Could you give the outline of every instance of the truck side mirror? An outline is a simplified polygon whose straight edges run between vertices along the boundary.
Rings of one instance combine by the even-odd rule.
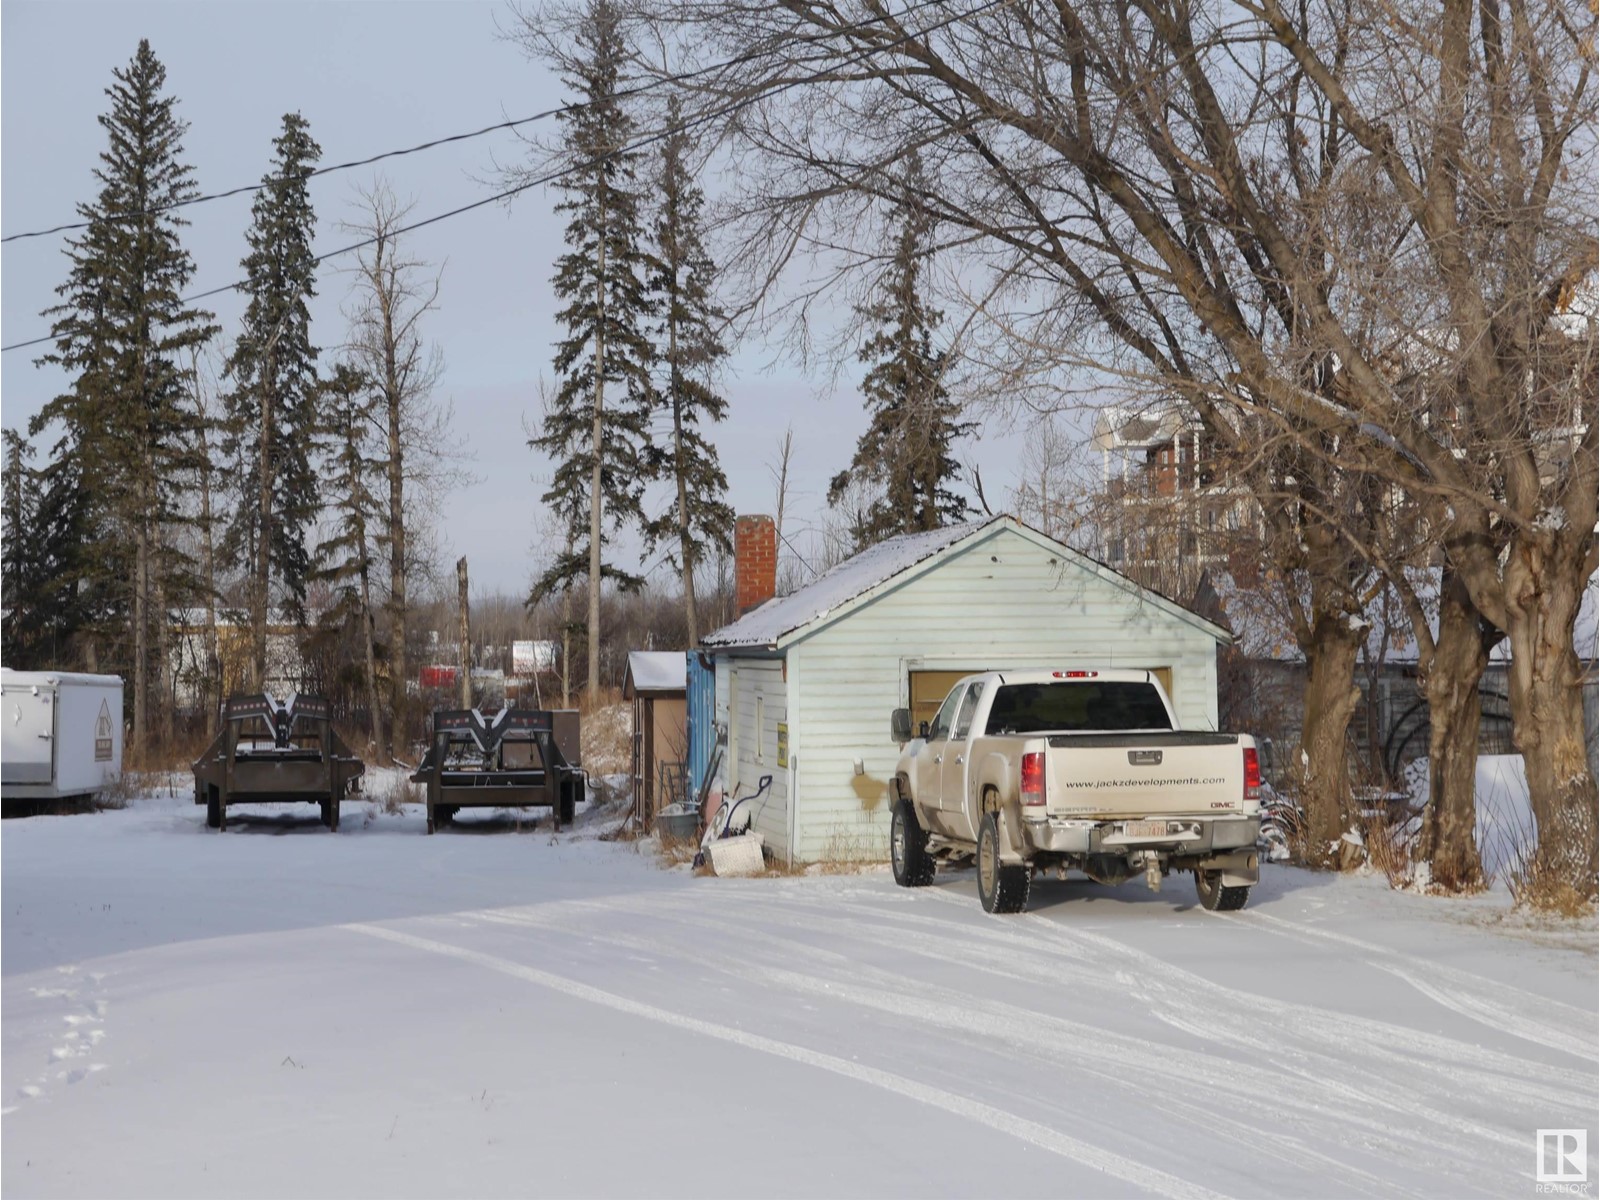
[[[891,732],[893,739],[900,744],[904,744],[912,739],[912,727],[910,710],[906,708],[896,708],[891,715]]]

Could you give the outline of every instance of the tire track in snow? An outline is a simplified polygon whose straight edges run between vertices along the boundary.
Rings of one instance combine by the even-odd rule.
[[[1489,1027],[1592,1063],[1597,1059],[1595,1044],[1571,1037],[1534,1021],[1527,1020],[1502,1005],[1481,997],[1451,993],[1420,977],[1398,964],[1373,961],[1369,965],[1397,977],[1434,1002],[1469,1019]],[[1440,970],[1440,975],[1448,979],[1449,975]]]
[[[1417,1085],[1422,1082],[1446,1100],[1490,1088],[1523,1095],[1530,1105],[1553,1099],[1546,1090],[1505,1075],[1457,1070],[1432,1058],[1412,1060],[1423,1074],[1410,1071],[1393,1081],[1382,1078],[1381,1068],[1392,1065],[1379,1056],[1364,1064],[1368,1077],[1360,1084],[1348,1081],[1352,1048],[1366,1045],[1357,1035],[1319,1030],[1304,1014],[1334,1015],[1323,1010],[1260,998],[1201,980],[1202,988],[1215,989],[1226,1002],[1209,1007],[1195,1002],[1191,988],[1161,981],[1159,970],[1167,964],[1106,937],[1096,949],[1108,951],[1099,985],[1125,1005],[1130,995],[1143,1000],[1153,1018],[1211,1045],[1230,1046],[1259,1062],[1245,1086],[1301,1110],[1311,1129],[1332,1115],[1349,1128],[1338,1135],[1359,1147],[1377,1142],[1403,1153],[1409,1166],[1431,1159],[1441,1171],[1457,1171],[1489,1142],[1523,1148],[1525,1140],[1420,1102]],[[894,912],[894,919],[934,926],[938,935],[922,935],[898,928],[880,940],[883,946],[948,961],[952,948],[950,934],[961,927],[936,918]],[[1031,966],[1014,955],[1009,970],[986,966],[978,946],[966,961],[969,967],[1031,983],[1061,983],[1059,964]],[[1044,937],[1015,926],[1019,918],[1004,918],[1014,928],[998,933],[997,939],[1035,954],[1045,948],[1059,952],[1062,937]],[[1263,1049],[1255,1030],[1268,1029],[1285,1043],[1299,1036],[1310,1044],[1288,1047],[1286,1057],[1260,1064]],[[1272,1021],[1241,1021],[1241,1016],[1257,1006]],[[1465,1044],[1433,1039],[1465,1054],[1474,1050]],[[1128,961],[1142,955],[1140,972],[1129,971]],[[809,929],[826,923],[814,917],[803,923]],[[1506,1060],[1520,1073],[1527,1065],[1519,1060]],[[1420,1128],[1414,1117],[1424,1117],[1434,1128]],[[1486,1169],[1498,1165],[1501,1158],[1484,1159]],[[1570,1106],[1571,1092],[1554,1098]],[[859,920],[848,925],[861,936]],[[844,905],[870,912],[870,905]]]
[[[1456,1039],[1396,1024],[1293,1001],[1274,999],[1219,983],[1107,935],[1070,927],[1036,913],[1003,919],[1022,925],[1043,946],[1069,943],[1092,946],[1126,966],[1132,959],[1146,975],[1161,975],[1198,995],[1206,995],[1229,1011],[1252,1010],[1278,1021],[1282,1027],[1335,1048],[1356,1044],[1381,1046],[1388,1053],[1404,1055],[1417,1065],[1446,1074],[1458,1084],[1480,1084],[1486,1074],[1495,1082],[1514,1087],[1525,1080],[1528,1064],[1525,1059]],[[1547,1066],[1545,1076],[1558,1081],[1553,1091],[1531,1087],[1520,1094],[1531,1102],[1570,1102],[1574,1090],[1585,1091],[1593,1086],[1591,1075]],[[956,897],[933,896],[938,902],[965,907]]]
[[[1154,1048],[1145,1040],[969,993],[918,982],[916,994],[907,994],[905,979],[837,953],[792,939],[774,939],[764,930],[758,948],[780,962],[802,960],[848,969],[847,979],[828,979],[778,967],[752,967],[749,952],[730,954],[672,946],[671,955],[749,982],[780,985],[815,998],[847,1002],[898,1017],[909,1017],[962,1036],[970,1046],[996,1045],[1023,1062],[1045,1062],[1081,1072],[1111,1087],[1135,1090],[1138,1106],[1162,1111],[1211,1138],[1226,1138],[1251,1154],[1260,1151],[1261,1124],[1210,1111],[1197,1123],[1194,1106],[1164,1093],[1175,1078],[1204,1079],[1248,1100],[1260,1087],[1263,1065],[1172,1047]],[[665,954],[662,942],[639,934],[597,932],[591,923],[579,930],[566,923],[574,908],[584,915],[647,915],[726,932],[726,923],[685,912],[663,913],[659,905],[646,911],[602,901],[570,901],[557,914],[542,906],[452,914],[496,925],[536,929],[658,956]],[[1343,1175],[1352,1194],[1379,1192],[1392,1183],[1299,1140],[1279,1138],[1276,1159],[1322,1178]],[[1384,1139],[1398,1151],[1414,1154],[1417,1144],[1393,1137],[1391,1127],[1354,1110],[1347,1119],[1365,1123],[1363,1147]],[[1310,1136],[1325,1134],[1328,1106],[1322,1093],[1305,1089],[1303,1131]],[[1280,1106],[1259,1105],[1262,1119],[1286,1120]],[[881,988],[862,986],[862,981],[877,981]]]
[[[1368,955],[1368,965],[1396,976],[1432,1000],[1462,1016],[1495,1029],[1593,1063],[1600,1059],[1594,1040],[1568,1032],[1549,1022],[1549,1017],[1566,1018],[1576,1027],[1593,1027],[1594,1016],[1566,1003],[1443,964],[1429,963],[1429,973],[1437,980],[1444,980],[1468,990],[1468,994],[1448,992],[1406,970],[1406,957],[1395,950],[1333,931],[1302,926],[1265,913],[1243,913],[1243,924],[1258,926],[1266,932],[1310,944],[1320,941],[1348,946]],[[1543,1008],[1548,1016],[1543,1020],[1529,1014],[1528,1008]]]
[[[1146,1076],[1141,1099],[1177,1078],[1204,1079],[1228,1088],[1245,1103],[1261,1096],[1261,1117],[1270,1123],[1291,1123],[1311,1138],[1332,1136],[1357,1153],[1382,1149],[1409,1166],[1429,1165],[1444,1173],[1459,1170],[1481,1138],[1468,1134],[1454,1154],[1446,1153],[1437,1134],[1410,1121],[1395,1121],[1384,1109],[1410,1114],[1418,1106],[1336,1081],[1349,1062],[1325,1055],[1302,1054],[1313,1066],[1263,1061],[1260,1044],[1249,1035],[1218,1032],[1239,1024],[1234,1013],[1187,1018],[1152,1009],[1151,1016],[1207,1044],[1231,1046],[1241,1052],[1240,1059],[1176,1046],[1154,1046],[1136,1036],[917,982],[922,993],[945,992],[957,1020],[942,1023],[970,1035],[972,1012],[998,1014],[1019,1028],[1049,1029],[1071,1050],[1059,1058],[1061,1065],[1093,1071],[1090,1063],[1104,1062],[1113,1081],[1127,1087],[1130,1075]],[[1014,982],[1063,984],[1060,958],[1040,953],[1040,938],[997,921],[986,930],[905,912],[875,913],[871,906],[845,903],[837,906],[934,927],[936,934],[831,915],[775,900],[742,904],[742,911],[762,910],[761,922],[774,921],[807,933],[837,933],[873,948],[896,950],[948,964],[967,930],[977,936],[962,961],[974,972]],[[619,899],[562,902],[559,913],[547,905],[473,913],[489,923],[528,926],[599,942],[626,941],[626,948],[662,955],[662,942],[597,932],[592,924],[572,925],[572,916],[623,915],[654,918],[714,930],[726,937],[740,930],[723,919],[704,916],[700,906],[670,912],[661,902],[640,903]],[[727,955],[727,963],[672,947],[670,953],[739,975],[780,972],[797,957],[815,956],[829,966],[848,966],[848,981],[878,975],[892,991],[887,1012],[908,1008],[906,981],[805,941],[776,938],[762,926],[739,955]],[[1111,961],[1091,975],[1097,988],[1122,1006],[1141,984]],[[1011,970],[992,964],[993,941],[1012,943]],[[815,991],[821,997],[848,998],[849,983],[817,982]],[[1259,1150],[1261,1126],[1241,1123],[1246,1146]],[[1019,1047],[1033,1057],[1053,1057],[1029,1039]],[[770,956],[779,967],[751,968],[752,956]],[[1003,1039],[1009,1055],[1020,1049],[1013,1039]],[[1325,1171],[1327,1161],[1317,1161],[1307,1169]],[[804,975],[789,981],[799,987]]]
[[[1088,954],[1117,964],[1124,995],[1141,993],[1153,1016],[1204,1039],[1260,1054],[1260,1045],[1251,1030],[1271,1030],[1286,1050],[1277,1067],[1322,1092],[1324,1106],[1337,1099],[1341,1108],[1363,1110],[1395,1131],[1414,1130],[1425,1155],[1448,1153],[1445,1164],[1459,1174],[1461,1165],[1478,1157],[1486,1171],[1502,1169],[1504,1156],[1484,1157],[1488,1144],[1522,1152],[1525,1136],[1452,1112],[1463,1097],[1521,1102],[1534,1114],[1554,1104],[1573,1111],[1580,1123],[1589,1110],[1573,1098],[1589,1096],[1593,1082],[1577,1073],[1546,1067],[1542,1078],[1532,1079],[1526,1061],[1452,1039],[1299,1003],[1274,1000],[1219,984],[1113,938],[1067,927],[1034,914],[1003,919],[1011,927],[1002,938],[1010,943],[1019,938],[1056,953],[1070,947],[1069,963]],[[936,918],[846,904],[878,916],[951,930],[951,923]],[[928,899],[965,911],[971,907],[962,898],[930,891]],[[1364,1074],[1359,1084],[1348,1079],[1355,1064]],[[1433,1126],[1432,1136],[1416,1127],[1416,1117]],[[1425,1102],[1431,1095],[1444,1109]],[[1545,1087],[1558,1076],[1564,1083]]]
[[[1014,1114],[967,1097],[840,1057],[760,1035],[726,1027],[658,1007],[500,957],[377,926],[346,923],[345,930],[420,951],[467,962],[590,1003],[839,1075],[945,1111],[1135,1186],[1178,1200],[1226,1200],[1221,1194],[1095,1146]]]

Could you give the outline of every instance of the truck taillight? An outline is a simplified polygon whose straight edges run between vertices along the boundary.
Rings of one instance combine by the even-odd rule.
[[[1024,754],[1021,761],[1021,791],[1022,803],[1026,806],[1042,806],[1046,803],[1045,764],[1045,754],[1041,752],[1030,752]]]
[[[1069,670],[1067,671],[1056,671],[1052,672],[1052,677],[1058,679],[1072,679],[1097,678],[1099,671],[1083,670]]]
[[[1261,780],[1258,751],[1253,747],[1243,747],[1244,781],[1243,799],[1248,800],[1259,800],[1261,793]]]

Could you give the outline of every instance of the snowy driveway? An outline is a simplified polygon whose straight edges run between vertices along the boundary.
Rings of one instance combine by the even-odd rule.
[[[1533,1196],[1536,1129],[1586,1127],[1594,1180],[1597,968],[1593,953],[1491,928],[1497,903],[1452,904],[1390,894],[1377,883],[1273,869],[1244,914],[1204,914],[1185,876],[1153,896],[1134,883],[1112,893],[1083,882],[1039,884],[1031,914],[986,917],[968,872],[916,893],[897,890],[886,874],[724,882],[661,869],[626,846],[510,828],[421,836],[420,818],[347,815],[337,836],[308,819],[245,821],[215,836],[193,806],[153,798],[119,814],[6,822],[3,833],[3,1187],[7,1196],[1173,1196]]]

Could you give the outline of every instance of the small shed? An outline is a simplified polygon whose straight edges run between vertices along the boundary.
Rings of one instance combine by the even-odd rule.
[[[847,560],[787,597],[772,599],[771,519],[744,516],[736,523],[736,583],[741,619],[704,637],[701,648],[714,662],[716,718],[724,753],[720,773],[735,795],[751,794],[767,774],[773,781],[752,815],[769,846],[792,862],[886,854],[890,783],[900,750],[890,735],[890,711],[909,706],[914,721],[930,719],[956,679],[970,672],[1043,666],[1150,669],[1163,681],[1184,728],[1217,729],[1217,650],[1231,638],[1223,627],[1006,515],[976,522],[888,539]]]
[[[688,746],[686,715],[687,655],[682,651],[630,651],[624,681],[624,699],[632,702],[632,784],[634,809],[640,820],[647,824],[661,807],[686,798]]]

